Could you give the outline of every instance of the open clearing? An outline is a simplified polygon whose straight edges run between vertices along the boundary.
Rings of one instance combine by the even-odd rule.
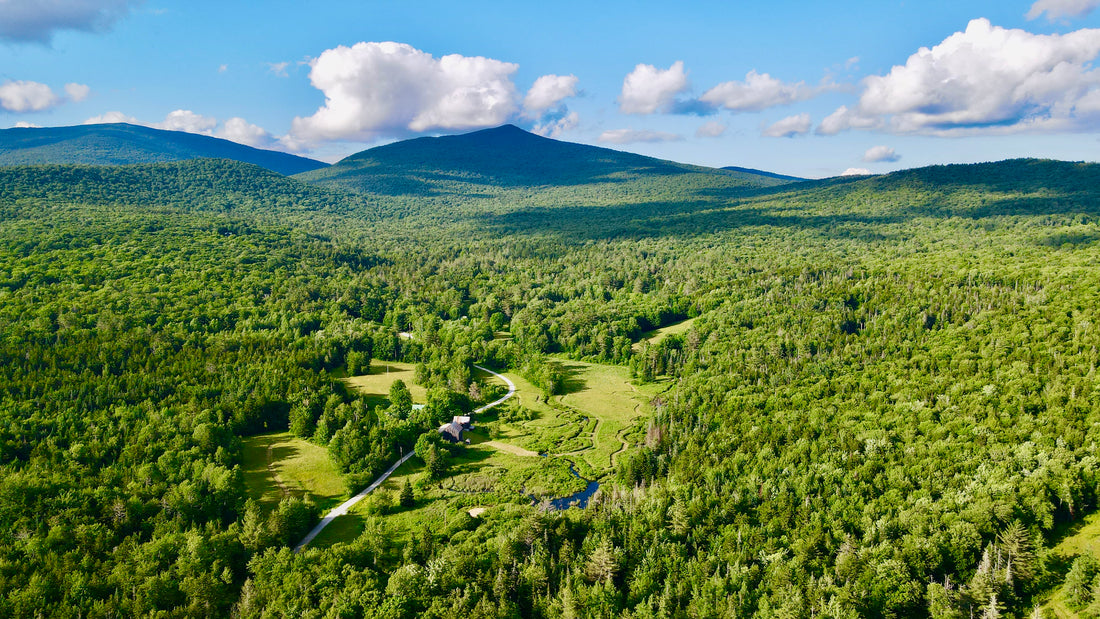
[[[1057,562],[1063,564],[1067,570],[1077,556],[1087,553],[1092,554],[1095,558],[1100,559],[1100,511],[1085,518],[1082,523],[1070,529],[1067,535],[1051,551]],[[1044,605],[1044,610],[1052,611],[1055,617],[1062,619],[1076,619],[1078,614],[1069,609],[1066,605],[1062,587],[1060,584]]]
[[[457,447],[459,454],[451,460],[451,470],[447,477],[436,483],[426,482],[424,464],[415,457],[402,465],[373,493],[352,507],[347,514],[336,519],[310,543],[310,548],[323,548],[358,537],[367,527],[369,519],[383,516],[389,538],[396,543],[404,543],[420,528],[425,526],[434,531],[443,530],[469,517],[469,510],[477,506],[489,511],[510,504],[529,504],[533,497],[539,500],[568,495],[583,489],[586,483],[569,473],[569,463],[562,459],[519,456],[489,445],[485,437],[472,437],[472,445]],[[415,488],[416,504],[410,508],[401,508],[398,504],[399,493],[406,480]]]
[[[400,543],[424,526],[441,531],[467,520],[470,508],[483,508],[485,518],[508,506],[564,497],[585,489],[588,480],[598,480],[611,472],[619,453],[641,440],[642,418],[649,414],[649,402],[669,386],[669,379],[638,386],[631,383],[629,369],[557,358],[569,374],[564,394],[546,398],[541,391],[515,373],[504,374],[517,386],[513,398],[502,405],[473,417],[478,429],[465,434],[472,444],[456,448],[449,475],[438,483],[427,482],[423,465],[416,457],[401,465],[376,491],[350,508],[347,514],[337,518],[310,543],[310,547],[322,548],[354,539],[380,517],[389,538]],[[342,380],[385,404],[390,384],[398,378],[405,380],[416,398],[423,402],[424,390],[412,384],[412,364],[388,363],[374,361],[370,374]],[[406,479],[416,488],[416,506],[406,509],[398,507],[398,495]],[[323,448],[299,441],[318,451],[331,471],[330,481],[338,494],[343,495],[343,484]],[[527,410],[530,418],[509,422],[499,419],[502,412],[516,406]],[[276,498],[280,492],[276,479],[256,477],[267,485],[265,493]],[[475,376],[491,383],[504,383],[485,372],[475,369]],[[286,434],[268,436],[297,440]],[[324,505],[327,510],[339,502],[334,500]]]
[[[671,335],[681,335],[689,331],[697,318],[691,318],[671,325],[642,334],[641,339],[633,344],[632,348],[635,352],[640,351],[645,343],[654,345],[659,343]]]
[[[629,370],[620,367],[569,361],[564,364],[579,384],[578,388],[558,398],[559,403],[598,420],[592,431],[592,449],[579,455],[595,470],[609,472],[613,467],[615,454],[625,449],[624,434],[634,426],[637,419],[646,415],[648,403],[665,385],[655,382],[638,388],[629,382]]]
[[[413,383],[415,365],[410,363],[372,360],[370,374],[355,376],[340,379],[347,385],[355,389],[366,396],[370,406],[382,405],[386,406],[390,405],[388,398],[389,390],[392,383],[399,379],[404,381],[412,396],[414,403],[426,403],[426,389]]]
[[[302,498],[309,497],[324,510],[334,507],[347,492],[342,477],[330,459],[327,449],[297,437],[288,432],[247,437],[242,440],[242,473],[251,498],[256,499],[265,510],[273,509],[285,495]]]
[[[498,422],[493,440],[527,451],[567,457],[574,462],[579,473],[588,479],[599,479],[611,471],[618,454],[635,440],[631,432],[637,428],[639,419],[648,415],[649,401],[668,387],[668,379],[640,386],[632,385],[628,368],[561,359],[557,359],[570,374],[565,384],[566,394],[544,398],[540,390],[518,376],[507,374],[517,385],[517,403],[535,414],[533,420]]]

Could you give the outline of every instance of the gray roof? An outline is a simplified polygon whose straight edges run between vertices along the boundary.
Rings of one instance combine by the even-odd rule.
[[[445,438],[456,442],[461,440],[461,435],[464,429],[463,425],[452,421],[451,423],[442,425],[439,429],[440,434]]]

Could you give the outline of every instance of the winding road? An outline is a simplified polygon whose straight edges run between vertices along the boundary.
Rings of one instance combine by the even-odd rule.
[[[414,455],[415,451],[411,451],[401,458],[366,488],[351,498],[330,511],[305,537],[294,549],[294,553],[299,553],[324,529],[334,520],[338,517],[346,514],[349,509],[386,481],[392,473]],[[481,413],[504,402],[513,397],[516,389],[514,383],[506,377],[479,365],[473,366],[504,381],[508,386],[508,392],[503,397],[473,411],[473,414]]]

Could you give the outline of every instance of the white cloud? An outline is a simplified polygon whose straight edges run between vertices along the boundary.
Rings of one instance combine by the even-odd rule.
[[[642,142],[664,142],[679,141],[684,138],[680,135],[664,132],[645,130],[622,129],[604,131],[598,138],[598,141],[605,143],[622,144]]]
[[[723,107],[730,110],[743,112],[756,111],[809,99],[817,95],[821,89],[808,87],[803,82],[793,83],[785,83],[765,73],[761,74],[750,70],[744,82],[734,81],[724,82],[710,89],[701,96],[700,100],[715,107]]]
[[[119,111],[111,111],[100,115],[89,118],[82,123],[86,125],[91,124],[103,124],[124,123],[140,125],[144,124],[134,117],[125,114]]]
[[[870,148],[863,154],[863,161],[871,163],[876,162],[895,162],[901,159],[893,148],[882,145],[878,145]]]
[[[0,107],[10,112],[34,112],[46,110],[59,104],[61,100],[48,85],[36,82],[18,80],[20,81],[8,81],[0,85]]]
[[[579,115],[575,112],[571,112],[559,118],[548,120],[540,124],[535,125],[533,132],[544,137],[557,138],[563,133],[577,127],[579,123]]]
[[[15,123],[14,128],[40,128],[40,125],[24,121],[19,121]]]
[[[1100,0],[1037,0],[1031,7],[1026,16],[1030,21],[1038,18],[1041,14],[1046,13],[1048,20],[1054,21],[1060,18],[1077,17],[1082,17],[1090,13],[1100,5]]]
[[[698,128],[695,133],[695,137],[719,137],[724,134],[728,127],[724,124],[717,121],[709,121]]]
[[[538,78],[526,95],[523,102],[523,108],[528,115],[535,117],[559,104],[563,99],[576,96],[578,79],[575,75],[564,76],[554,75],[545,75]]]
[[[234,117],[225,121],[221,129],[216,133],[217,137],[221,137],[239,143],[259,148],[270,148],[274,143],[272,136],[265,130],[257,125],[249,123],[244,119],[239,117]]]
[[[307,144],[325,140],[369,141],[384,135],[400,135],[437,129],[462,129],[494,126],[506,122],[518,108],[517,95],[511,76],[519,65],[482,57],[467,57],[455,54],[438,58],[405,44],[392,42],[374,43],[360,42],[351,47],[341,46],[327,50],[311,61],[310,82],[325,94],[325,104],[310,117],[295,117],[286,144]]]
[[[791,137],[807,134],[812,126],[812,121],[809,114],[805,113],[786,117],[763,129],[762,135],[769,137]]]
[[[652,65],[638,64],[632,72],[625,77],[619,101],[620,111],[627,114],[648,114],[672,111],[676,95],[688,90],[690,86],[682,61],[676,61],[669,69],[663,70]]]
[[[149,126],[161,129],[210,135],[217,124],[217,119],[213,117],[202,116],[189,110],[178,109],[169,113],[164,121]]]
[[[871,171],[865,168],[848,168],[839,176],[851,176],[872,175]]]
[[[832,135],[851,129],[870,129],[879,127],[883,123],[880,119],[873,117],[864,117],[857,111],[842,105],[835,111],[823,120],[814,132],[821,135]]]
[[[80,102],[86,99],[89,95],[91,91],[90,87],[86,85],[75,83],[67,83],[64,88],[70,100],[74,102]]]
[[[287,69],[291,63],[286,61],[281,62],[266,63],[271,73],[279,77],[288,77]]]
[[[903,65],[893,67],[888,75],[866,77],[857,110],[840,109],[823,122],[818,133],[829,134],[850,128],[884,127],[894,132],[939,135],[1001,134],[1025,131],[1064,132],[1100,128],[1100,71],[1090,66],[1100,52],[1100,29],[1083,29],[1063,35],[1036,35],[1023,30],[994,27],[985,18],[971,21],[964,32],[955,33],[931,49],[922,48]]]
[[[101,32],[107,30],[119,19],[128,13],[132,5],[138,4],[141,0],[0,0],[0,39],[18,42],[35,42],[48,44],[56,32],[62,30],[72,30],[92,32]]]
[[[189,110],[178,109],[168,113],[163,121],[155,123],[147,123],[118,111],[113,111],[87,119],[83,124],[127,123],[159,129],[185,132],[226,139],[242,144],[259,148],[276,148],[280,146],[270,133],[259,126],[249,123],[244,119],[239,117],[230,118],[220,125],[216,118],[201,115]]]

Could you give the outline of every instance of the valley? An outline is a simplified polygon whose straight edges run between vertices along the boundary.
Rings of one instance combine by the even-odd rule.
[[[559,142],[506,128],[395,143],[292,177],[243,161],[207,158],[91,167],[59,161],[0,169],[0,616],[77,616],[696,616],[965,617],[994,609],[1006,616],[1088,614],[1097,570],[1090,562],[1100,487],[1097,461],[1100,240],[1100,165],[1032,159],[921,168],[884,175],[804,181],[742,170],[715,170]],[[362,490],[411,450],[415,455],[298,553],[292,550],[329,510]],[[437,428],[472,413],[470,445],[445,443]],[[551,502],[589,489],[600,484],[583,509]],[[514,396],[480,413],[510,390],[485,367],[514,383]]]

